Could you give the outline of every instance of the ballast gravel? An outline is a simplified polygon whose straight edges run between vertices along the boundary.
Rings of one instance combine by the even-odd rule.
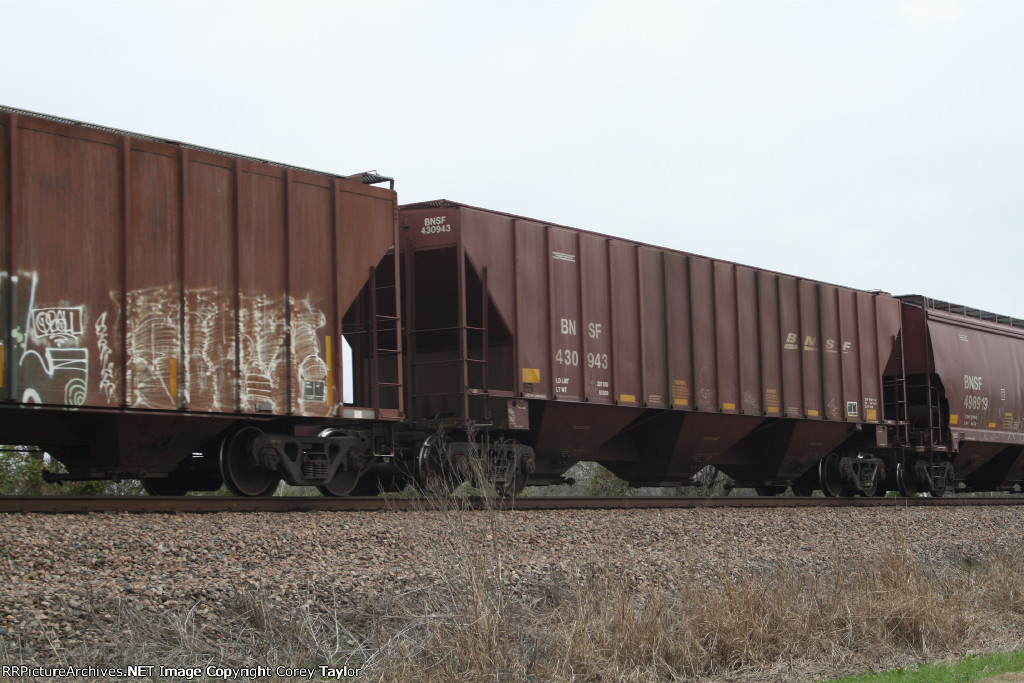
[[[878,508],[716,509],[574,511],[290,513],[0,515],[0,659],[59,664],[95,647],[110,651],[113,626],[122,608],[157,619],[166,612],[190,613],[195,625],[209,635],[230,632],[229,612],[221,608],[244,593],[257,593],[272,605],[313,604],[367,608],[383,597],[436,585],[465,546],[485,545],[499,563],[513,590],[529,600],[550,577],[585,568],[611,568],[644,583],[683,566],[695,581],[722,571],[736,576],[774,571],[783,566],[817,573],[850,559],[873,559],[895,544],[905,548],[920,562],[937,565],[1019,552],[1024,528],[1024,506],[947,508],[899,507]]]

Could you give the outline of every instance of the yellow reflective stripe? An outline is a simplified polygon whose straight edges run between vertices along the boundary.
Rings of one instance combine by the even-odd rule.
[[[169,379],[170,395],[175,404],[177,404],[178,394],[178,359],[173,357],[169,359]]]

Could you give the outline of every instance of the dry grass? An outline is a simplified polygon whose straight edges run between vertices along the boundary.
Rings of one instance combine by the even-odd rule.
[[[741,674],[772,679],[787,672],[841,671],[909,658],[937,657],[969,646],[989,612],[979,612],[980,602],[995,610],[1006,605],[991,593],[1011,584],[1024,588],[1024,576],[1012,562],[999,562],[997,574],[924,576],[901,551],[893,551],[874,566],[820,577],[785,572],[761,577],[714,577],[695,583],[681,570],[670,578],[671,586],[634,585],[627,576],[594,570],[561,577],[531,602],[506,598],[497,574],[485,576],[471,564],[465,567],[461,582],[451,582],[444,589],[394,600],[376,621],[373,637],[382,650],[368,668],[381,680],[447,681],[596,680],[650,681],[695,679]]]
[[[390,596],[372,616],[367,641],[376,648],[363,666],[377,680],[425,681],[649,681],[733,678],[756,680],[796,679],[822,672],[847,672],[934,658],[985,647],[987,637],[1024,610],[1024,558],[996,557],[968,562],[915,563],[898,529],[888,551],[875,561],[834,559],[829,570],[817,574],[781,567],[760,575],[737,575],[727,568],[698,578],[683,561],[655,582],[638,582],[628,572],[628,562],[604,562],[552,572],[542,585],[525,586],[506,570],[501,531],[496,514],[467,515],[445,509],[422,530],[433,545],[432,560],[440,565],[442,580],[425,591]]]

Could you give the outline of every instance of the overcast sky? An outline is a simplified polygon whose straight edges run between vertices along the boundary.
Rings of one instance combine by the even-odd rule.
[[[0,104],[105,125],[340,174],[373,169],[395,178],[401,203],[443,198],[864,289],[921,294],[1024,318],[1024,2],[885,1],[557,2],[528,1],[306,2],[301,0],[64,2],[0,0]]]

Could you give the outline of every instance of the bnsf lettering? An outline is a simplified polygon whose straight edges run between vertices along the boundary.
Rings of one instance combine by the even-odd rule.
[[[571,335],[575,336],[577,333],[577,321],[568,319],[560,318],[561,328],[561,333],[565,335]]]
[[[439,217],[424,218],[424,225],[420,233],[426,235],[451,232],[451,226],[446,221],[446,216]]]
[[[595,339],[600,337],[602,329],[602,324],[598,323],[588,323],[589,337]]]
[[[964,388],[976,391],[981,391],[982,387],[982,376],[976,376],[964,375]]]

